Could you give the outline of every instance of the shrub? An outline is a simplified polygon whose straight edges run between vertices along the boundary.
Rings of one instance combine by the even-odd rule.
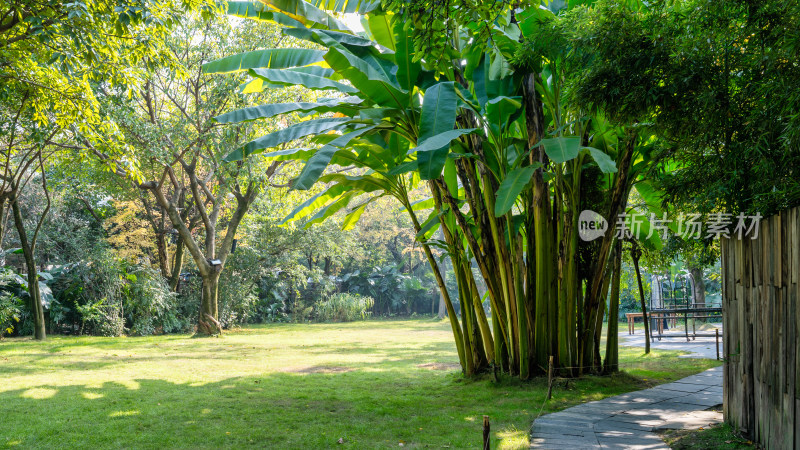
[[[228,258],[225,268],[220,277],[219,284],[219,320],[224,328],[229,328],[253,321],[258,301],[258,288],[261,272],[257,253],[247,246],[240,246]]]
[[[122,315],[122,298],[125,281],[124,273],[119,262],[105,248],[88,255],[86,260],[61,267],[50,284],[53,291],[54,299],[50,306],[52,320],[56,326],[69,333],[75,332],[107,336],[118,336],[124,333],[124,319]]]
[[[343,322],[369,318],[371,314],[370,310],[374,304],[374,300],[370,297],[349,293],[338,293],[331,296],[317,305],[317,321],[324,321]]]
[[[80,333],[83,334],[84,330],[91,329],[93,334],[104,336],[119,336],[123,334],[124,330],[124,320],[121,316],[119,308],[115,305],[111,304],[106,305],[108,298],[103,298],[98,301],[89,301],[83,304],[76,304],[75,308],[81,320],[81,324]]]
[[[279,322],[289,322],[289,317],[287,310],[287,305],[290,295],[290,283],[285,280],[286,276],[281,276],[281,273],[275,272],[267,272],[259,281],[259,297],[255,305],[254,320],[262,323]]]
[[[19,322],[22,309],[22,300],[8,292],[0,292],[0,339],[2,339],[5,334],[11,334],[14,330],[14,326]]]
[[[110,251],[102,248],[86,256],[85,260],[58,268],[51,283],[54,297],[49,306],[49,316],[55,328],[63,332],[109,336],[119,336],[129,330],[131,334],[140,335],[186,331],[192,325],[181,299],[171,292],[160,272],[146,265],[131,265],[114,257]]]
[[[130,334],[143,336],[159,333],[167,333],[185,331],[192,327],[188,316],[181,315],[176,294],[172,293],[160,273],[151,267],[143,266],[129,267],[126,277],[128,283],[125,287],[125,299],[123,303],[126,321],[130,324]]]

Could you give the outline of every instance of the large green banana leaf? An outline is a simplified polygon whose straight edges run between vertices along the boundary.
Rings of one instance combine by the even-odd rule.
[[[307,66],[323,61],[324,52],[319,50],[294,48],[281,48],[279,49],[268,49],[256,50],[233,55],[203,64],[202,69],[204,73],[223,73],[239,71],[254,68],[265,68],[278,69]]]

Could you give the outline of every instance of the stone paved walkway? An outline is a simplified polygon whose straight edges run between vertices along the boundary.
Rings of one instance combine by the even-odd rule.
[[[722,366],[677,381],[640,391],[633,392],[579,405],[559,412],[542,416],[533,423],[531,435],[531,448],[554,449],[592,449],[603,448],[626,449],[669,449],[654,430],[660,429],[694,429],[722,421],[721,413],[706,410],[711,407],[722,404]]]

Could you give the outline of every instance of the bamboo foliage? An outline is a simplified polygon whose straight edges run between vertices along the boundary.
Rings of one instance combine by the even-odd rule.
[[[293,19],[284,33],[314,42],[324,47],[321,61],[299,58],[286,51],[281,60],[269,60],[269,71],[249,65],[250,74],[270,86],[309,85],[307,73],[316,73],[316,85],[338,90],[342,100],[331,100],[322,105],[272,105],[270,110],[311,114],[309,119],[253,141],[228,157],[233,162],[257,151],[265,158],[296,159],[306,165],[292,186],[306,189],[318,182],[327,184],[324,191],[298,207],[287,219],[312,218],[311,223],[344,212],[346,224],[355,222],[372,199],[387,195],[394,197],[408,212],[445,301],[463,371],[467,376],[490,369],[525,377],[545,372],[551,355],[563,376],[601,370],[599,343],[611,275],[614,234],[610,232],[597,242],[585,243],[578,239],[579,211],[592,208],[609,218],[624,210],[630,188],[642,171],[632,167],[647,139],[640,137],[637,129],[612,126],[601,117],[571,107],[562,91],[565,74],[557,61],[542,60],[538,70],[510,66],[520,29],[515,22],[493,35],[494,47],[469,39],[468,31],[453,45],[459,55],[444,73],[415,61],[405,22],[373,6],[367,8],[364,35],[354,33],[319,8],[308,23],[298,21],[295,12],[315,6],[299,0],[257,3],[244,15],[271,21],[282,14]],[[451,260],[459,288],[460,320],[437,263],[435,250],[443,250]],[[208,63],[207,71],[223,72],[242,69],[243,56]],[[272,147],[306,137],[321,146],[317,149],[267,151]],[[413,204],[408,193],[420,187],[428,188],[430,198]],[[323,174],[328,165],[355,166],[351,174]],[[477,286],[487,286],[488,315]],[[224,115],[226,120],[252,116],[233,113]],[[232,11],[241,15],[242,1]],[[439,228],[444,239],[432,238]]]

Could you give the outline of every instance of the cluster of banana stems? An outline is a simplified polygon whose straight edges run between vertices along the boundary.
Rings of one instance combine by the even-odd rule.
[[[604,316],[617,317],[621,243],[610,231],[588,252],[592,259],[579,261],[578,215],[584,202],[581,197],[581,181],[597,173],[582,174],[585,154],[563,164],[553,164],[538,143],[544,134],[543,105],[534,87],[538,76],[534,73],[526,76],[527,88],[523,90],[528,142],[535,150],[529,154],[529,164],[539,163],[530,186],[521,193],[517,214],[493,215],[498,182],[487,169],[485,150],[480,139],[467,139],[466,144],[474,158],[458,158],[455,163],[463,198],[457,198],[442,177],[427,182],[436,210],[441,212],[439,221],[457,282],[461,317],[459,321],[430,245],[423,244],[446,305],[463,370],[468,376],[486,370],[499,370],[525,378],[546,372],[549,358],[553,357],[557,369],[562,376],[573,376],[585,372],[615,371],[619,365],[615,321],[610,319],[605,362],[600,359],[600,344]],[[612,217],[623,210],[630,187],[629,174],[636,136],[631,134],[621,145],[616,172],[611,181],[611,187],[601,204]],[[487,318],[478,286],[484,284],[490,305],[491,318]],[[466,112],[458,119],[468,126],[475,120]],[[579,278],[578,263],[586,265],[585,278]],[[409,205],[417,232],[423,230]],[[611,311],[605,311],[609,288],[611,292]],[[545,177],[545,167],[555,176]],[[472,268],[474,263],[479,269],[477,277]]]

